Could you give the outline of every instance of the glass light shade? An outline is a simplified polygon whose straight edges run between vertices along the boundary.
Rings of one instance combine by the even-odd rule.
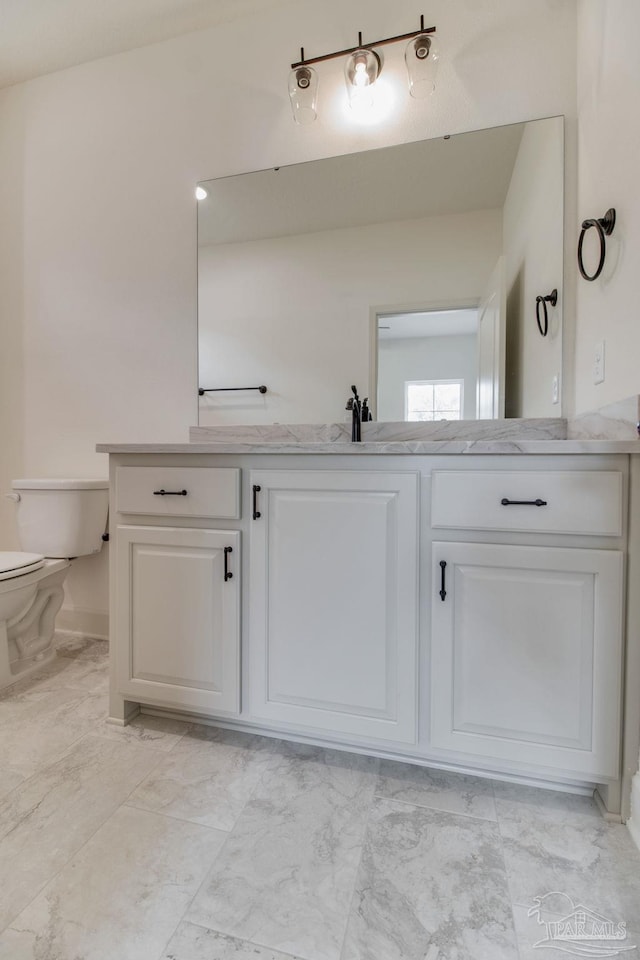
[[[291,70],[289,77],[289,95],[294,119],[296,123],[303,125],[313,122],[317,115],[317,101],[318,79],[317,73],[312,67],[300,66]]]
[[[420,34],[409,42],[405,52],[405,59],[407,68],[410,94],[415,98],[426,98],[433,94],[435,87],[435,82],[440,54],[440,48],[433,34]]]
[[[380,59],[374,51],[366,49],[358,49],[349,56],[345,63],[345,81],[348,93],[350,105],[354,108],[370,107],[373,103],[372,87],[380,74]]]

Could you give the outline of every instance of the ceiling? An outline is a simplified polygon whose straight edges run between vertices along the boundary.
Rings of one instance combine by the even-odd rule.
[[[418,312],[400,314],[378,315],[378,335],[380,340],[414,339],[419,338],[432,337],[472,335],[477,334],[478,324],[478,311],[474,309],[460,309],[453,310]]]
[[[0,88],[81,63],[172,38],[187,33],[286,5],[291,0],[0,0]]]

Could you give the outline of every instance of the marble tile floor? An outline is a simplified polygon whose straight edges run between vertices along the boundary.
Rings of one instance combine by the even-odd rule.
[[[141,717],[125,729],[106,724],[107,644],[59,637],[56,660],[35,677],[16,684],[0,696],[0,960],[543,960],[561,955],[620,956],[640,960],[640,855],[624,827],[605,823],[590,799],[427,769],[165,719]],[[543,943],[576,906],[614,923],[626,922],[626,937],[585,947],[566,941]]]

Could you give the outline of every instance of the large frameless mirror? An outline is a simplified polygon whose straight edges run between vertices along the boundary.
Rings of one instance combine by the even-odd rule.
[[[555,117],[202,182],[198,207],[198,293],[200,424],[313,423],[343,420],[351,384],[356,384],[378,420],[558,417],[562,356],[562,307],[564,172],[563,118]],[[559,290],[556,304],[537,300]]]

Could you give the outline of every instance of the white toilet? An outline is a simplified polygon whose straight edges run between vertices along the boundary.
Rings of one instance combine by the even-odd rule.
[[[72,558],[99,553],[102,546],[108,515],[108,481],[102,480],[52,479],[25,479],[12,482],[13,493],[6,495],[17,502],[19,538],[23,553],[0,551],[0,690],[39,668],[56,654],[53,645],[55,618],[63,602],[63,584]]]

